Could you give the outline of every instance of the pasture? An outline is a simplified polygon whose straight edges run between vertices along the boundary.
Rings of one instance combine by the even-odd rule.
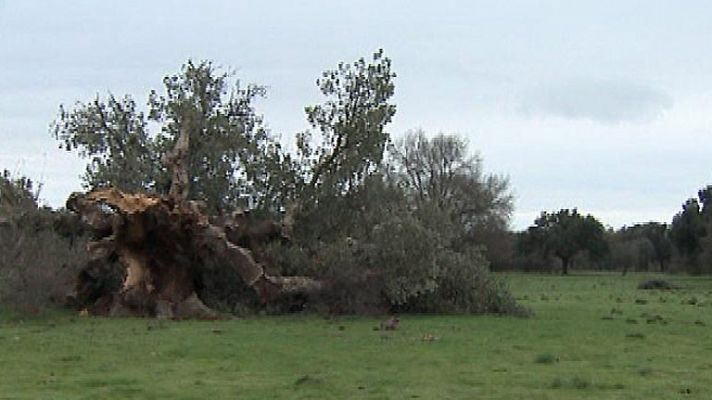
[[[635,289],[638,283],[654,275],[630,274],[626,276],[602,274],[561,276],[522,274],[502,275],[517,298],[536,313],[529,319],[489,316],[402,315],[398,331],[373,330],[383,318],[352,317],[326,318],[314,315],[268,316],[222,321],[169,321],[91,318],[59,313],[30,317],[0,313],[0,399],[368,399],[712,399],[712,279],[705,277],[665,276],[680,288],[672,291]]]

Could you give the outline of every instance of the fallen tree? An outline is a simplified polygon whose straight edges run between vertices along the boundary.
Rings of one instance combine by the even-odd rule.
[[[254,259],[251,250],[230,241],[223,226],[211,224],[197,202],[176,200],[170,196],[164,196],[124,193],[114,188],[71,194],[66,207],[77,213],[94,234],[88,245],[89,261],[79,276],[75,292],[71,297],[74,305],[87,308],[90,314],[116,316],[154,316],[168,318],[216,318],[220,314],[204,304],[197,292],[201,274],[207,268],[232,268],[247,287],[251,288],[263,304],[284,296],[297,293],[308,294],[321,290],[321,282],[305,277],[285,277],[268,275],[261,264]],[[113,290],[100,283],[113,267],[123,278],[120,286]],[[227,225],[235,228],[237,223]]]
[[[358,313],[396,311],[429,312],[517,312],[515,301],[488,271],[481,247],[467,239],[476,222],[491,216],[467,190],[463,199],[472,218],[463,221],[461,214],[405,184],[403,171],[392,170],[383,158],[391,136],[385,129],[396,110],[390,100],[394,90],[390,61],[380,50],[368,61],[363,58],[324,73],[316,82],[326,101],[305,109],[311,129],[297,135],[295,154],[284,152],[278,140],[270,135],[253,106],[253,100],[263,94],[265,89],[255,85],[228,87],[227,74],[217,74],[211,62],[187,63],[180,74],[166,77],[164,95],[151,91],[147,117],[129,96],[82,104],[69,113],[63,107],[52,131],[63,147],[91,159],[83,179],[92,192],[73,194],[66,205],[93,233],[88,249],[89,260],[80,273],[73,303],[93,314],[215,318],[218,310],[241,314],[264,308],[268,311],[322,310],[331,313]],[[468,189],[485,185],[474,171]],[[149,133],[148,122],[162,124],[160,131]],[[250,212],[229,212],[248,208]]]

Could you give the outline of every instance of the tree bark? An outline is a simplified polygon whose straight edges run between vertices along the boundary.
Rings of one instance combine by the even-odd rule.
[[[171,185],[169,191],[169,197],[176,202],[187,201],[189,194],[189,185],[190,181],[188,168],[190,144],[190,118],[185,118],[182,123],[179,137],[171,153],[168,154],[163,161],[165,166],[171,171],[172,175]]]
[[[568,275],[570,262],[570,259],[565,257],[563,257],[561,258],[562,262],[562,275]]]

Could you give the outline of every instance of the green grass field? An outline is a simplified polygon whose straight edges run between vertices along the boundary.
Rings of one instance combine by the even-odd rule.
[[[62,315],[24,319],[0,313],[0,399],[290,399],[294,398],[457,399],[712,399],[712,278],[667,277],[683,289],[672,291],[641,291],[634,287],[648,275],[577,275],[568,277],[514,274],[505,276],[515,296],[537,313],[530,319],[458,316],[402,316],[401,328],[394,332],[374,331],[378,318],[342,318],[330,320],[315,316],[260,317],[228,321],[180,322],[133,319],[104,319]]]

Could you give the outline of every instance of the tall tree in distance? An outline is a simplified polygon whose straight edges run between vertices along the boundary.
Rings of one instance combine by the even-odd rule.
[[[542,212],[541,216],[536,219],[533,226],[529,227],[520,240],[524,241],[522,247],[528,252],[539,252],[546,255],[553,255],[559,258],[562,264],[562,274],[567,275],[573,259],[578,254],[583,251],[588,251],[593,259],[600,258],[608,252],[608,248],[604,235],[605,231],[603,225],[591,215],[582,216],[577,210],[563,209],[555,213]]]
[[[649,222],[642,224],[637,224],[630,227],[622,227],[616,234],[619,236],[621,241],[644,241],[649,243],[647,245],[639,243],[639,247],[649,247],[651,251],[651,259],[658,264],[660,272],[665,272],[668,263],[671,259],[673,246],[669,236],[669,228],[667,224],[655,222]]]

